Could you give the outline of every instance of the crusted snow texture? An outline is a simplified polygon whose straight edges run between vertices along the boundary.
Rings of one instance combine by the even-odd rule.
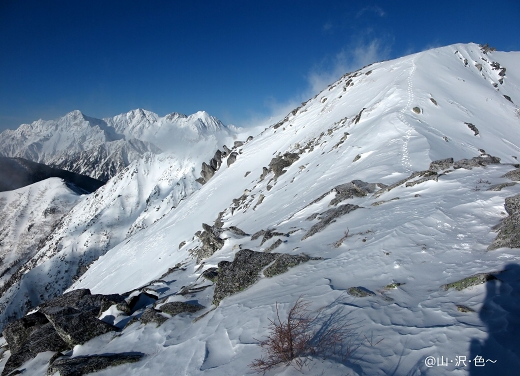
[[[169,302],[159,306],[159,310],[165,313],[169,314],[173,316],[186,312],[191,313],[196,312],[206,307],[198,304],[194,304],[183,302]]]
[[[488,250],[492,250],[503,247],[514,248],[520,248],[520,194],[510,197],[506,197],[504,207],[509,216],[505,218],[499,226],[499,232],[496,238],[488,248]]]
[[[84,375],[105,369],[109,367],[113,367],[124,364],[138,362],[145,355],[141,353],[121,353],[119,354],[80,356],[72,358],[60,358],[55,360],[48,368],[47,375],[53,375],[57,373],[61,376],[71,376]]]
[[[318,218],[319,222],[311,227],[307,233],[302,237],[302,240],[306,239],[320,231],[321,231],[331,223],[335,221],[335,219],[339,217],[349,213],[361,207],[357,205],[347,204],[338,207],[330,209],[322,213],[315,214],[313,219]]]

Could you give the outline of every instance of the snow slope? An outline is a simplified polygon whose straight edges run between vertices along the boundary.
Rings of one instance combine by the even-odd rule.
[[[342,364],[329,361],[311,361],[304,374],[349,375],[412,375],[475,374],[475,365],[455,366],[455,357],[480,355],[498,362],[485,364],[494,374],[513,375],[520,365],[519,328],[520,304],[516,298],[520,290],[519,255],[517,249],[486,250],[497,234],[491,229],[505,217],[504,198],[520,193],[517,184],[497,190],[487,190],[494,185],[511,181],[501,176],[515,168],[520,151],[519,103],[520,99],[520,53],[483,52],[476,44],[457,44],[375,64],[346,75],[248,143],[239,148],[235,164],[222,166],[212,179],[157,222],[114,247],[97,259],[71,288],[90,288],[93,293],[121,293],[145,286],[167,301],[195,301],[208,307],[196,321],[192,315],[178,315],[159,326],[134,323],[117,335],[107,334],[73,349],[71,356],[135,351],[148,354],[142,361],[100,371],[96,375],[192,375],[253,374],[248,364],[262,354],[257,340],[266,337],[269,319],[274,319],[277,302],[282,318],[300,296],[328,314],[339,308],[351,318],[360,347],[351,360]],[[217,308],[211,305],[214,286],[200,278],[201,272],[223,260],[231,261],[239,248],[263,251],[277,244],[276,252],[323,257],[290,269],[277,277],[260,279],[254,286],[221,301]],[[198,265],[191,253],[201,244],[195,234],[202,229],[202,223],[213,224],[219,217],[225,229],[234,225],[251,235],[262,229],[281,233],[264,242],[224,231],[224,247]],[[410,174],[427,169],[432,161],[445,158],[464,159],[490,155],[502,159],[500,164],[453,170],[426,180]],[[503,271],[500,280],[460,291],[441,289],[441,285],[478,273]],[[338,186],[356,180],[393,186],[365,196],[341,199]],[[324,225],[322,231],[313,233],[326,211],[348,203],[360,207]],[[424,362],[427,356],[451,358],[447,367],[427,367]],[[47,359],[43,355],[25,366],[40,375]],[[366,298],[349,295],[346,290],[359,285],[373,293]],[[286,172],[263,169],[283,159],[297,160],[284,166]],[[267,374],[300,374],[292,368],[282,366]],[[187,286],[209,286],[186,294],[178,294]],[[48,281],[42,272],[31,283]],[[475,312],[459,312],[457,305],[467,306]],[[129,318],[116,314],[123,325]]]

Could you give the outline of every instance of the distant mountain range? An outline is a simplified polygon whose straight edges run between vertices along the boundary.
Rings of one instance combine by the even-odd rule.
[[[232,126],[228,128],[217,119],[202,111],[189,116],[174,113],[161,117],[150,111],[139,109],[109,118],[97,119],[87,116],[76,110],[56,120],[39,120],[29,124],[24,124],[15,130],[7,130],[0,133],[0,154],[5,157],[22,158],[35,162],[89,176],[95,179],[105,182],[130,164],[147,153],[159,154],[163,151],[171,151],[180,147],[185,148],[194,143],[212,136],[223,138],[234,134],[237,129]]]

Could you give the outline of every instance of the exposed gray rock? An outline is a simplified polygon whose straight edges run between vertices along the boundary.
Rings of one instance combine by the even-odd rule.
[[[49,307],[42,310],[47,318],[52,324],[60,336],[68,345],[72,347],[79,344],[83,344],[93,338],[111,331],[118,331],[118,328],[111,325],[98,319],[88,312],[83,312],[71,307]]]
[[[199,238],[202,243],[202,246],[195,249],[193,252],[197,257],[197,262],[199,262],[203,259],[209,257],[224,246],[224,240],[219,237],[219,236],[222,231],[223,230],[215,226],[210,226],[206,224],[203,224],[204,231],[200,233],[196,234]]]
[[[99,294],[92,295],[89,289],[77,289],[52,299],[44,303],[39,306],[40,311],[43,311],[48,308],[53,307],[71,307],[83,312],[88,312],[95,316],[98,316],[112,305],[122,303],[126,300],[124,297],[118,294],[103,295]]]
[[[212,268],[209,268],[202,273],[202,277],[214,283],[215,283],[218,277],[218,268],[214,267],[210,267]]]
[[[266,177],[269,172],[269,169],[265,167],[263,167],[263,170],[261,175],[259,179],[261,181]]]
[[[491,164],[496,164],[500,163],[500,158],[488,155],[481,155],[481,156],[470,158],[472,159],[463,159],[458,161],[454,163],[453,167],[456,169],[460,168],[471,169],[474,167],[480,167],[485,166]]]
[[[234,144],[233,148],[237,148],[242,146],[244,143],[241,141],[235,141]]]
[[[488,248],[488,250],[492,250],[503,247],[514,248],[520,248],[520,194],[506,198],[504,207],[509,216],[503,220],[501,224],[498,227],[499,232],[496,238]]]
[[[356,297],[360,297],[375,296],[375,293],[361,286],[357,286],[359,287],[351,287],[347,289],[347,293],[352,296]]]
[[[501,177],[506,178],[507,178],[514,181],[520,181],[520,168],[518,168],[514,170],[508,172]]]
[[[381,188],[385,188],[386,185],[379,183],[369,183],[359,180],[353,180],[352,182],[336,186],[331,191],[336,193],[335,198],[328,204],[335,206],[346,199],[350,199],[354,197],[361,197],[365,196],[369,193],[373,193]]]
[[[271,253],[255,252],[248,249],[237,251],[233,262],[223,261],[219,262],[219,276],[215,288],[213,300],[213,304],[218,305],[222,299],[245,289],[253,284],[258,280],[260,271],[278,257],[278,254]]]
[[[201,176],[204,180],[206,182],[208,181],[213,177],[216,170],[212,167],[204,162],[202,164]]]
[[[439,171],[445,170],[451,168],[454,162],[454,158],[448,158],[444,159],[438,160],[430,162],[429,170],[438,172]]]
[[[51,323],[47,322],[47,323],[37,327],[24,339],[22,343],[17,343],[15,352],[11,347],[11,355],[5,365],[1,376],[9,375],[14,370],[22,365],[29,360],[34,358],[38,353],[48,351],[61,351],[65,350],[69,347],[58,334]]]
[[[296,153],[285,153],[284,155],[273,158],[269,164],[271,171],[273,171],[275,179],[286,172],[284,169],[290,166],[299,159],[299,155]]]
[[[426,171],[423,176],[422,178],[412,181],[406,183],[406,187],[412,187],[416,185],[430,180],[434,180],[436,181],[438,180],[438,176],[437,172],[433,171]]]
[[[265,250],[264,252],[270,252],[272,251],[282,244],[284,242],[280,239],[278,239],[266,249]]]
[[[213,304],[218,305],[222,299],[239,292],[254,284],[259,278],[261,270],[274,261],[272,265],[265,269],[264,273],[268,278],[287,271],[291,267],[315,258],[311,258],[303,254],[295,256],[277,253],[254,252],[254,251],[247,249],[236,252],[233,262],[222,261],[218,264],[219,270],[219,276],[215,288],[213,300]]]
[[[246,141],[247,142],[251,141],[252,139],[253,141],[253,136],[249,136]]]
[[[265,234],[267,232],[264,230],[260,230],[258,231],[251,236],[251,240],[255,240],[259,238],[261,236]]]
[[[441,286],[442,289],[446,291],[452,288],[456,289],[456,290],[460,291],[469,287],[482,284],[488,281],[497,279],[495,276],[489,273],[479,273],[474,275],[464,278],[455,282],[449,283]]]
[[[272,277],[286,272],[290,268],[310,260],[317,260],[322,258],[312,258],[304,254],[296,255],[280,254],[273,264],[269,266],[264,270],[263,274],[267,277]]]
[[[503,183],[492,185],[486,190],[488,191],[501,191],[503,188],[513,186],[517,184],[516,182],[506,182],[508,183]]]
[[[197,304],[192,304],[184,302],[171,302],[163,304],[159,309],[159,310],[170,315],[174,316],[184,312],[193,313],[205,308],[204,306]]]
[[[238,236],[248,236],[250,235],[244,232],[244,231],[239,228],[235,226],[231,226],[227,228],[229,229],[228,230],[234,234]]]
[[[236,152],[232,152],[227,159],[227,165],[228,167],[232,165],[232,164],[236,162],[236,159],[238,155]]]
[[[357,154],[353,160],[353,163],[359,160],[360,158],[361,160],[361,156],[359,153],[358,156]]]
[[[155,303],[158,299],[158,297],[145,291],[143,291],[136,295],[135,295],[128,299],[127,304],[127,305],[132,313],[142,308],[147,305]],[[177,269],[178,268],[173,268],[172,271]]]
[[[223,148],[226,154],[227,155],[231,154],[232,151],[225,145],[223,145]]]
[[[72,358],[65,357],[56,359],[49,367],[47,371],[47,375],[50,376],[57,373],[61,376],[79,376],[84,375],[105,369],[109,367],[113,367],[124,364],[137,362],[143,358],[144,354],[138,353],[122,353],[120,354],[92,355],[88,356],[80,356]]]
[[[479,133],[479,131],[476,126],[471,123],[465,122],[466,123],[463,123],[467,125],[469,129],[473,131],[475,136],[477,136]]]
[[[420,114],[421,113],[421,109],[418,107],[413,107],[412,111],[413,109],[413,113],[414,111],[416,114]]]
[[[285,236],[285,234],[284,233],[273,231],[275,230],[268,229],[262,234],[264,235],[260,245],[262,245],[268,240],[276,236]]]
[[[458,311],[464,313],[476,312],[473,309],[467,306],[463,305],[456,305]]]
[[[12,353],[19,351],[20,349],[27,340],[31,334],[45,324],[49,322],[47,318],[41,312],[37,312],[7,324],[2,333]]]
[[[167,320],[168,318],[160,314],[160,312],[155,310],[155,309],[150,307],[146,309],[143,313],[140,318],[141,323],[145,324],[152,323],[156,323],[158,327],[159,326]]]
[[[337,207],[338,208],[333,208],[321,213],[316,216],[320,221],[316,224],[312,226],[310,230],[301,238],[304,240],[322,230],[326,227],[331,223],[335,221],[335,219],[339,217],[349,213],[354,210],[360,207],[356,205],[347,204]]]
[[[359,122],[363,111],[366,109],[364,107],[353,119],[353,123],[356,124]]]

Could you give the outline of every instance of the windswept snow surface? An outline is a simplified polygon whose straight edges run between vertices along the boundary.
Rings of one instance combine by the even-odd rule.
[[[70,289],[89,288],[95,293],[120,293],[146,286],[168,301],[196,301],[208,308],[197,315],[177,315],[161,325],[132,323],[119,334],[106,334],[73,349],[72,356],[135,351],[148,354],[142,361],[100,371],[95,375],[232,375],[255,374],[247,365],[263,354],[257,342],[268,334],[269,319],[275,319],[277,302],[282,318],[300,296],[328,314],[340,309],[349,316],[358,335],[359,349],[348,362],[314,360],[303,370],[303,374],[348,375],[471,375],[480,370],[468,361],[478,355],[491,360],[484,369],[494,374],[514,375],[520,365],[519,327],[520,255],[517,249],[486,250],[497,234],[491,229],[506,217],[503,200],[520,192],[517,184],[498,191],[487,191],[491,185],[511,181],[500,176],[513,169],[520,152],[520,111],[514,103],[520,103],[520,53],[483,53],[477,44],[459,44],[415,54],[391,61],[377,63],[347,75],[240,148],[236,162],[227,168],[225,163],[210,181],[161,219],[100,257]],[[276,277],[264,278],[246,290],[223,300],[217,308],[211,306],[214,286],[186,295],[177,294],[183,286],[212,284],[199,278],[202,271],[224,260],[231,261],[239,248],[263,251],[278,239],[284,240],[275,252],[323,257],[295,267]],[[484,153],[501,158],[502,164],[455,170],[412,186],[400,185],[392,190],[349,199],[338,204],[356,204],[360,208],[337,218],[315,235],[302,238],[319,221],[310,215],[327,211],[334,196],[333,187],[356,180],[390,185],[409,176],[412,171],[427,170],[431,161],[446,158],[473,158]],[[213,224],[221,212],[225,228],[235,225],[249,234],[268,228],[286,234],[265,242],[224,232],[225,246],[207,259],[201,269],[188,252],[200,244],[194,234],[202,229],[202,223]],[[460,291],[441,289],[441,285],[478,273],[504,271],[499,280]],[[300,158],[275,180],[272,171],[261,180],[262,171],[274,157],[296,152]],[[347,288],[361,286],[375,293],[363,298],[348,295]],[[426,357],[449,359],[446,367],[425,365]],[[289,375],[301,374],[283,365],[267,373]],[[492,65],[494,61],[507,68],[504,78]],[[465,305],[476,312],[461,313],[456,305]],[[179,262],[183,268],[164,275]],[[454,362],[464,356],[467,360],[465,366]],[[384,288],[391,283],[401,284],[396,289]],[[477,135],[466,123],[472,123],[479,131]]]

